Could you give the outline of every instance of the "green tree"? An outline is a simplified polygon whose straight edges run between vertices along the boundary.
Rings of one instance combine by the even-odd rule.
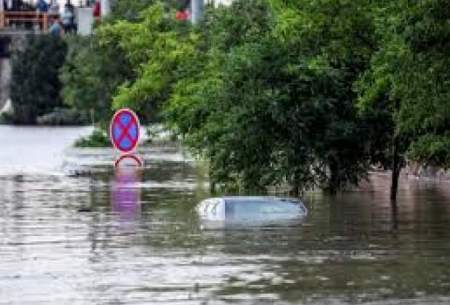
[[[200,154],[210,160],[212,180],[250,188],[262,188],[268,185],[288,183],[296,191],[319,184],[334,192],[348,184],[355,184],[367,173],[367,149],[364,135],[367,127],[357,114],[355,106],[356,94],[353,89],[354,83],[367,66],[373,50],[373,30],[369,13],[364,10],[363,3],[329,1],[293,3],[276,5],[274,12],[264,0],[236,1],[229,7],[208,10],[202,27],[197,28],[176,22],[166,14],[163,5],[157,4],[144,11],[138,21],[128,22],[121,21],[99,28],[102,44],[117,44],[124,52],[135,69],[137,79],[120,87],[114,101],[115,107],[128,106],[141,109],[145,104],[164,105],[166,118],[185,138],[187,144]]]
[[[13,70],[11,84],[11,97],[14,109],[13,122],[17,124],[35,124],[37,117],[50,112],[56,107],[62,106],[62,100],[60,96],[60,91],[62,86],[58,77],[60,69],[64,63],[67,48],[65,42],[60,39],[47,35],[34,35],[26,38],[24,48],[16,52],[12,60],[12,66]]]
[[[117,94],[114,99],[113,108],[128,107],[143,111],[149,108],[156,111],[163,102],[167,100],[176,81],[185,75],[184,67],[188,65],[196,55],[195,47],[197,36],[190,31],[187,24],[177,22],[172,18],[167,16],[165,8],[160,2],[142,12],[140,22],[120,21],[100,27],[98,31],[100,42],[103,46],[114,45],[124,52],[125,56],[132,66],[137,78],[120,86]]]
[[[115,2],[112,6],[112,13],[110,19],[114,20],[118,20],[139,21],[141,17],[141,12],[147,8],[157,3],[159,0],[120,0]],[[181,4],[187,2],[184,0],[167,0],[163,2],[165,7],[169,9],[178,8]]]
[[[448,131],[450,127],[450,88],[448,80],[450,79],[450,38],[450,9],[445,0],[433,0],[414,2],[403,0],[380,5],[375,16],[380,48],[373,56],[370,67],[362,78],[359,87],[362,110],[371,113],[383,113],[389,127],[385,132],[391,140],[387,142],[390,162],[393,173],[392,177],[391,200],[397,198],[398,178],[407,158],[426,164],[448,167],[450,163],[450,135]]]
[[[231,7],[209,12],[205,18],[205,32],[201,38],[208,40],[200,46],[206,45],[207,49],[199,67],[193,70],[192,76],[179,82],[167,108],[167,113],[171,121],[187,139],[187,143],[211,160],[211,176],[214,181],[241,185],[247,188],[260,188],[268,185],[289,183],[295,192],[316,185],[323,186],[334,192],[348,184],[356,184],[366,173],[368,168],[364,125],[358,116],[355,106],[356,95],[353,89],[354,83],[367,65],[373,50],[373,31],[368,13],[361,9],[363,4],[342,3],[338,1],[321,1],[315,4],[308,1],[295,1],[291,5],[279,4],[274,13],[268,6],[266,1],[234,1]]]
[[[133,79],[134,75],[131,67],[121,50],[113,45],[100,45],[96,35],[89,37],[75,36],[71,36],[67,38],[68,48],[68,53],[64,65],[61,70],[60,76],[63,86],[62,94],[65,104],[79,111],[83,116],[93,120],[102,127],[105,128],[112,115],[112,99],[119,86],[128,80]]]
[[[184,137],[186,143],[196,152],[211,161],[211,181],[250,188],[261,188],[276,184],[290,184],[296,192],[319,184],[333,192],[350,184],[357,184],[367,173],[369,165],[379,162],[393,170],[392,197],[395,197],[399,173],[407,158],[447,167],[449,163],[449,125],[448,73],[449,9],[444,0],[432,0],[413,2],[405,0],[397,1],[297,0],[236,0],[229,7],[209,8],[200,27],[175,21],[169,7],[158,2],[142,11],[138,16],[127,21],[120,20],[101,26],[98,33],[101,45],[119,48],[134,70],[135,78],[121,85],[114,98],[114,107],[128,106],[145,112],[149,105],[157,109],[162,105],[167,122]]]

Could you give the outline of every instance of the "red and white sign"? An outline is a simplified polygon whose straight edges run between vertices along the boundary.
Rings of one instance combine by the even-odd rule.
[[[139,119],[135,113],[132,110],[124,108],[117,111],[114,115],[111,121],[110,128],[110,135],[111,141],[114,147],[122,153],[129,153],[134,151],[138,145],[140,137],[140,124]]]

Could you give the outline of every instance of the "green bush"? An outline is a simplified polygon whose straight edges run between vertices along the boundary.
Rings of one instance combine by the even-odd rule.
[[[83,148],[92,147],[108,147],[112,145],[108,135],[104,130],[99,129],[95,129],[92,133],[92,134],[86,137],[81,138],[75,142],[74,146],[77,147]]]
[[[0,124],[11,124],[13,121],[12,115],[7,113],[3,113],[1,114],[0,115]]]
[[[53,111],[54,107],[62,107],[62,100],[60,96],[61,84],[59,78],[59,70],[64,63],[67,49],[64,41],[49,35],[33,35],[26,38],[24,48],[16,52],[12,59],[12,63],[11,98],[13,103],[14,111],[12,119],[13,123],[20,124],[35,124],[37,117]]]
[[[113,113],[112,106],[112,98],[118,87],[129,78],[131,78],[133,73],[122,53],[115,45],[99,45],[96,35],[89,37],[71,36],[66,39],[68,46],[68,51],[66,60],[60,72],[60,78],[63,84],[62,95],[66,106],[76,109],[84,116],[92,119],[96,124],[105,129]]]
[[[88,117],[84,115],[80,114],[80,112],[74,109],[60,108],[55,108],[53,111],[47,114],[37,117],[36,122],[40,125],[77,125],[84,124],[88,123]]]

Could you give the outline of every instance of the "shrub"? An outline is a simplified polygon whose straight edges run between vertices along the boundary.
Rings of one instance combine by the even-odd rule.
[[[40,125],[77,125],[89,122],[88,121],[88,117],[84,115],[80,114],[80,112],[74,109],[60,108],[55,108],[53,111],[47,114],[37,117],[36,122]]]
[[[66,51],[66,44],[61,40],[48,35],[37,35],[27,37],[24,48],[16,52],[12,59],[12,64],[11,97],[14,109],[13,123],[20,124],[35,124],[37,117],[50,112],[56,107],[62,106],[62,101],[60,96],[61,84],[58,77],[59,71],[65,61]]]
[[[89,147],[108,147],[112,145],[107,133],[104,130],[100,129],[95,129],[92,133],[92,134],[86,137],[81,138],[75,142],[75,147],[80,147],[84,148]]]

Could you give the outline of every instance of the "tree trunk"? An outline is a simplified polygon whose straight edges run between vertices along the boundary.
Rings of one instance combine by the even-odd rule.
[[[210,193],[215,193],[217,189],[216,188],[216,179],[215,179],[213,174],[213,170],[210,163],[208,170],[208,174],[210,185]]]
[[[397,203],[396,201],[392,201],[391,204],[391,208],[392,220],[391,218],[392,225],[392,229],[394,232],[398,230],[398,225],[399,227],[398,220],[398,208]],[[396,235],[393,236],[396,237]]]
[[[393,155],[391,185],[391,190],[390,197],[391,201],[395,204],[396,202],[398,190],[398,185],[400,173],[403,166],[403,158],[400,154],[401,146],[400,148],[401,143],[401,139],[399,133],[396,129],[394,132],[393,145],[393,152],[392,150]],[[400,110],[400,103],[399,99],[395,99],[395,112],[398,114]],[[398,122],[396,122],[395,126],[399,126]]]
[[[300,196],[300,187],[296,185],[292,187],[291,188],[289,191],[289,196],[296,198],[299,198]]]
[[[396,202],[398,189],[398,185],[400,173],[403,166],[402,158],[399,154],[399,141],[398,136],[394,136],[393,149],[393,159],[392,168],[391,187],[390,198],[392,202]]]
[[[334,161],[330,161],[329,165],[330,177],[328,184],[327,191],[328,189],[329,194],[333,195],[337,195],[336,194],[340,186],[340,179],[338,163]]]

